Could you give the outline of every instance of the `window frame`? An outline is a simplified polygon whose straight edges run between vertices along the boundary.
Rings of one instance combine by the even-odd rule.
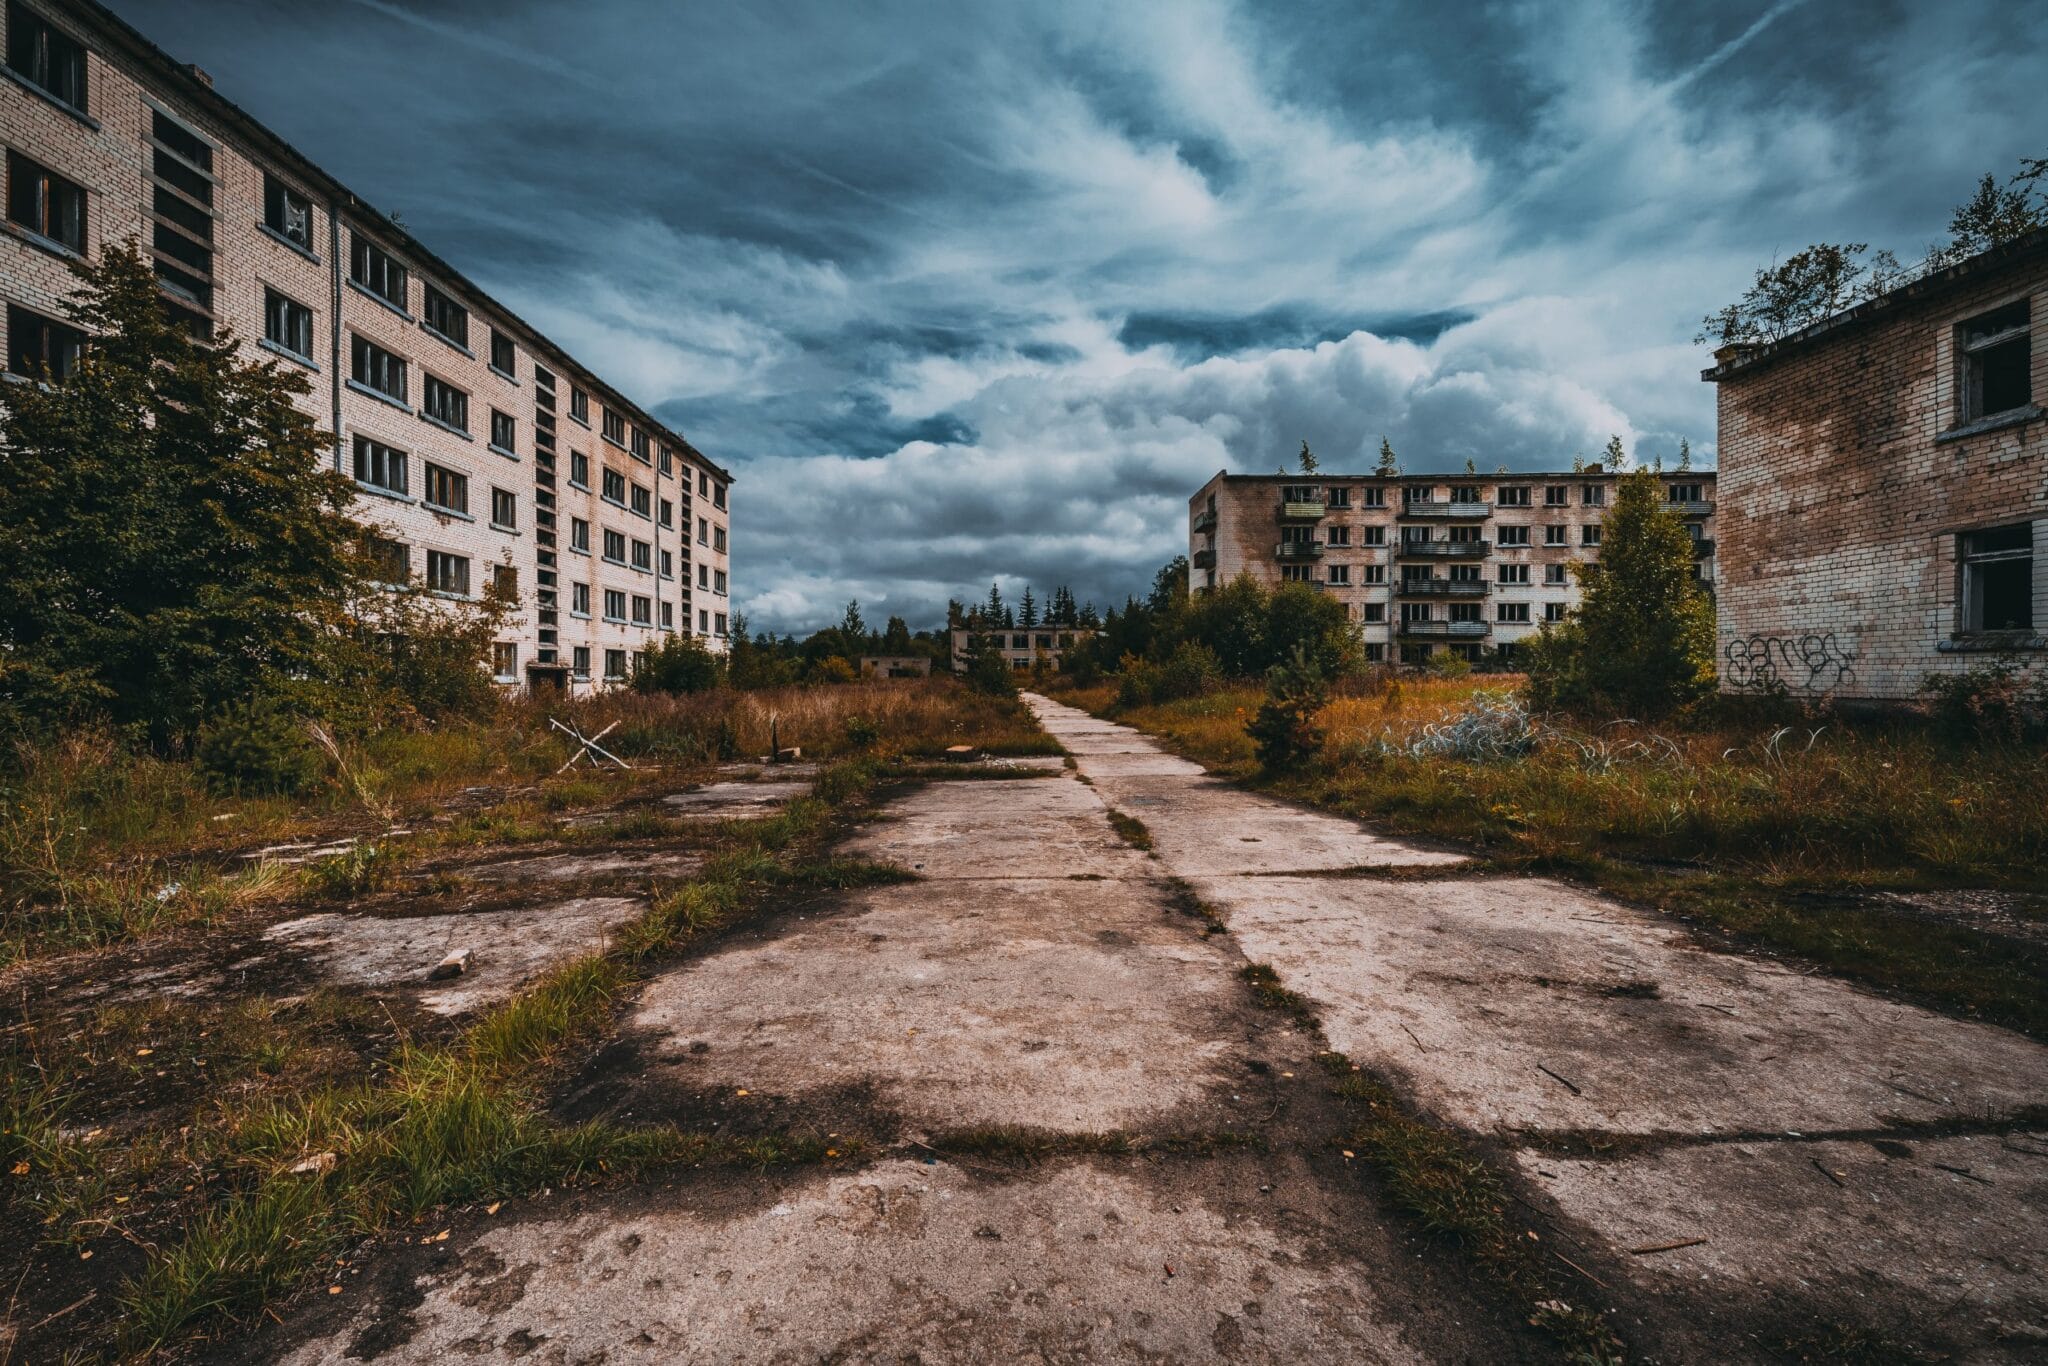
[[[90,197],[84,186],[22,152],[9,148],[4,159],[7,179],[5,210],[8,220],[37,240],[75,256],[85,256],[89,245]],[[16,210],[24,174],[33,183],[34,193],[30,219],[18,216]],[[55,204],[60,198],[70,203],[75,211],[74,222],[56,223]]]
[[[381,441],[362,432],[354,432],[351,444],[351,475],[359,486],[401,498],[410,498],[409,480],[410,452]],[[387,474],[394,466],[397,472],[396,483],[365,477],[366,468],[373,476],[381,470]]]
[[[313,244],[315,225],[311,197],[301,193],[272,172],[264,171],[264,209],[261,224],[269,233],[309,256],[315,256]],[[288,225],[294,200],[304,209],[304,237],[296,235]]]
[[[449,293],[432,282],[423,279],[420,324],[422,329],[469,355],[468,334],[470,311]],[[437,319],[437,313],[445,318],[452,326],[444,326]]]
[[[264,341],[272,347],[305,364],[317,368],[312,354],[315,317],[311,308],[279,290],[266,284],[263,288],[264,296]],[[278,305],[283,305],[285,318],[303,322],[305,344],[303,348],[273,334]]]
[[[410,279],[409,268],[365,234],[352,227],[350,239],[350,260],[348,278],[351,284],[391,307],[404,316],[411,317],[408,306]],[[376,282],[381,278],[383,287]]]
[[[419,416],[464,436],[472,436],[468,425],[470,393],[428,371],[423,371],[422,397]]]
[[[2012,633],[2033,634],[2038,628],[2040,613],[2033,592],[2034,563],[2037,554],[2035,524],[2029,520],[1992,527],[1975,528],[1956,534],[1956,637],[1995,636]],[[1983,604],[1986,570],[2015,564],[2025,565],[2025,571],[2018,576],[2027,605],[2027,621],[2013,625],[1985,625]],[[2024,533],[2024,545],[1975,549],[1971,542],[2012,533]]]
[[[90,117],[90,48],[36,11],[17,3],[8,3],[5,62],[10,71],[28,85],[66,109],[84,117]],[[27,67],[17,63],[17,57],[22,55],[19,44],[25,37],[36,43],[37,50],[29,55]],[[73,80],[57,80],[60,65]],[[40,77],[37,72],[38,67],[46,68]]]
[[[356,387],[402,406],[409,405],[409,388],[408,361],[360,333],[351,330],[350,383]],[[367,358],[373,361],[380,357],[389,364],[379,367],[396,375],[396,392],[381,385],[373,378],[365,378],[363,361]]]
[[[430,591],[460,598],[470,598],[470,558],[450,552],[430,549],[427,553],[425,583]],[[437,560],[442,571],[454,566],[459,572],[460,588],[452,588],[445,586],[446,573],[436,574]]]
[[[467,474],[430,460],[421,460],[422,487],[420,497],[421,505],[431,510],[466,518],[470,516],[468,508],[468,491],[469,479]],[[452,503],[438,496],[443,491],[452,491],[460,500]]]

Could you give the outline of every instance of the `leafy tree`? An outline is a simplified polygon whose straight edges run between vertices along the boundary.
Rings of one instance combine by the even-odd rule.
[[[1383,434],[1375,474],[1383,478],[1390,478],[1399,474],[1399,468],[1395,453],[1388,439]]]
[[[1300,474],[1311,475],[1317,473],[1320,464],[1312,451],[1308,442],[1305,438],[1301,444],[1299,458]]]
[[[0,724],[33,730],[82,716],[103,716],[161,750],[190,742],[207,716],[312,673],[365,567],[354,551],[360,529],[344,515],[354,495],[349,482],[323,467],[330,443],[294,401],[309,391],[301,375],[242,359],[235,337],[198,340],[167,317],[153,271],[137,250],[123,246],[73,268],[81,283],[71,313],[94,340],[71,376],[46,386],[15,385],[0,410],[0,448],[6,452],[6,478],[0,481],[0,556],[9,584],[0,606]]]
[[[1546,627],[1527,649],[1530,693],[1539,704],[1618,710],[1640,716],[1659,716],[1709,693],[1715,684],[1713,658],[1714,612],[1711,600],[1695,578],[1693,546],[1682,519],[1665,504],[1657,476],[1644,468],[1620,479],[1616,501],[1605,520],[1599,561],[1578,570],[1585,594],[1577,612],[1562,627]]]
[[[689,694],[708,691],[716,687],[722,678],[720,660],[695,636],[668,632],[661,642],[641,653],[630,677],[630,685],[634,691],[646,694]],[[736,629],[731,637],[736,648],[739,636]]]
[[[1039,623],[1038,607],[1031,589],[1027,584],[1019,609],[1019,624],[1026,629],[1036,627]]]
[[[1625,472],[1629,466],[1629,458],[1624,449],[1621,438],[1616,434],[1611,436],[1603,452],[1605,468],[1612,472]]]
[[[1189,563],[1185,555],[1176,555],[1157,572],[1146,605],[1155,613],[1166,613],[1174,611],[1188,597]]]
[[[1266,634],[1271,595],[1251,575],[1240,575],[1190,601],[1184,622],[1186,635],[1208,647],[1224,675],[1240,678],[1255,677],[1272,661]]]
[[[1897,261],[1888,251],[1874,254],[1867,265],[1861,259],[1869,249],[1866,243],[1834,244],[1818,242],[1778,265],[1758,270],[1751,286],[1738,301],[1704,318],[1696,341],[1722,344],[1772,342],[1822,320],[1868,296],[1874,279],[1880,286],[1898,273]]]
[[[2048,216],[2034,203],[2031,188],[2033,183],[2024,170],[2002,187],[1993,174],[1984,175],[1972,197],[1956,209],[1948,226],[1952,237],[1945,254],[1953,259],[1963,259],[2015,239],[2048,224]]]
[[[1307,659],[1324,679],[1340,675],[1354,668],[1359,654],[1357,636],[1342,604],[1330,595],[1304,583],[1283,583],[1273,591],[1268,605],[1265,638],[1266,662],[1275,665],[1300,657]]]

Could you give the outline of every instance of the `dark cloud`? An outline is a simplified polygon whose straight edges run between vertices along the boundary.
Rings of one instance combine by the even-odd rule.
[[[1309,438],[1328,467],[1369,463],[1384,433],[1411,468],[1558,466],[1620,434],[1641,454],[1712,453],[1712,392],[1698,381],[1697,318],[1739,290],[1755,266],[1822,237],[1915,250],[1937,235],[1974,176],[2046,152],[2029,75],[2048,60],[2048,8],[1981,1],[1758,0],[1731,6],[1506,0],[1465,11],[1375,0],[898,1],[677,6],[657,0],[332,0],[113,0],[124,16],[424,239],[736,471],[736,589],[757,624],[800,630],[836,618],[846,599],[930,623],[950,597],[1065,583],[1097,601],[1121,600],[1180,546],[1186,496],[1217,469],[1272,470]]]

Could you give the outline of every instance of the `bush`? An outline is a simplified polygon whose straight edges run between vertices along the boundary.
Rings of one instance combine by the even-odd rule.
[[[1923,679],[1921,708],[1943,734],[1956,739],[2011,743],[2048,736],[2048,672],[2029,676],[2017,656],[2003,656],[1959,674],[1929,674]]]
[[[1007,660],[1003,656],[993,637],[986,635],[975,635],[972,640],[965,680],[972,690],[989,696],[1008,697],[1016,695],[1017,687]]]
[[[709,691],[720,683],[721,661],[697,637],[670,633],[661,643],[641,654],[631,674],[630,685],[636,693],[682,695]]]
[[[1290,662],[1275,666],[1268,677],[1267,698],[1245,730],[1253,740],[1258,761],[1270,773],[1286,772],[1301,767],[1321,749],[1325,737],[1314,719],[1329,700],[1324,676],[1308,652],[1298,646]]]
[[[313,785],[322,776],[322,758],[302,718],[292,715],[273,700],[260,700],[229,710],[202,731],[195,752],[196,767],[209,789],[220,795],[259,794],[295,795]]]
[[[871,719],[856,715],[846,718],[843,728],[846,741],[850,748],[863,751],[872,748],[880,739],[880,728]]]
[[[1473,671],[1473,664],[1463,656],[1452,650],[1446,650],[1433,656],[1429,662],[1430,672],[1442,678],[1463,678]]]
[[[858,671],[852,662],[843,656],[830,655],[816,661],[809,670],[809,681],[818,684],[839,684],[852,683],[859,680]]]

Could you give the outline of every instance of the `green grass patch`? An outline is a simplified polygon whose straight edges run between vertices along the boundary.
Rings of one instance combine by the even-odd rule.
[[[1153,838],[1147,826],[1140,820],[1112,807],[1107,812],[1109,820],[1119,837],[1132,849],[1150,852],[1153,848]]]

